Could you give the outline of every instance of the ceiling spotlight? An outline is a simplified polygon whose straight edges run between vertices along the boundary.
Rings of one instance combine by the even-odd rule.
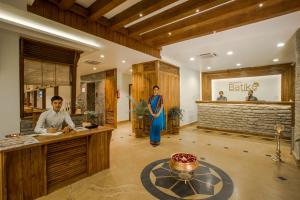
[[[239,63],[237,63],[236,66],[238,66],[238,67],[242,65]]]
[[[192,57],[191,56],[190,61],[194,61],[195,59],[196,58]]]
[[[96,70],[98,68],[94,67],[93,66],[93,70]]]
[[[99,56],[102,58],[104,58],[104,55],[102,54]]]
[[[228,51],[227,54],[228,55],[233,55],[233,52],[232,51]]]
[[[279,43],[278,42],[277,47],[281,47],[285,46],[285,43],[281,43],[283,42]]]
[[[260,8],[264,6],[263,5],[265,4],[261,3],[259,5]]]
[[[141,13],[140,12],[139,17],[143,17],[143,14]]]
[[[168,35],[171,36],[173,34],[170,32],[168,32]]]
[[[209,66],[207,66],[207,69],[210,70],[212,68]]]
[[[130,72],[133,72],[132,68],[131,70],[130,68]]]
[[[278,58],[274,58],[273,61],[274,62],[278,62],[280,60]]]
[[[197,8],[196,13],[199,13],[201,11],[198,9]]]
[[[122,63],[126,63],[126,61],[124,60],[122,60]]]

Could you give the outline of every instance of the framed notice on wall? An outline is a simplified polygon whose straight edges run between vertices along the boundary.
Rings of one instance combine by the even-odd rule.
[[[212,80],[212,100],[216,100],[218,96],[219,91],[223,91],[225,96],[226,96],[228,101],[244,101],[248,93],[248,90],[253,90],[255,95],[259,100],[266,101],[281,101],[281,75],[269,75],[267,76],[246,77],[240,78],[220,79],[216,79]]]

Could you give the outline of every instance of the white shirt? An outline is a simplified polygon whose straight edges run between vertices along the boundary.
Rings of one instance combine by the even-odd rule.
[[[47,133],[47,128],[56,128],[61,129],[62,127],[63,122],[67,123],[70,128],[74,129],[75,127],[75,125],[72,120],[70,116],[67,112],[63,111],[55,112],[52,108],[47,111],[46,111],[41,114],[34,130],[34,132],[39,133]]]

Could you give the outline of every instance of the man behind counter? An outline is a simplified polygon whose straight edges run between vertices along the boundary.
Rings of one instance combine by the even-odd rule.
[[[246,101],[258,101],[257,97],[253,96],[253,90],[249,90],[248,92],[248,96],[246,97]]]
[[[224,94],[224,92],[223,91],[219,91],[219,98],[218,96],[217,101],[227,101],[227,97],[223,96]]]
[[[61,131],[65,132],[69,132],[70,130],[75,128],[75,125],[72,120],[70,116],[67,112],[61,110],[63,100],[62,97],[58,96],[54,96],[51,98],[51,102],[52,108],[47,111],[46,111],[41,114],[34,130],[34,132],[39,133],[47,133],[47,128],[54,128],[61,129],[62,127],[63,122],[65,122],[68,126]]]

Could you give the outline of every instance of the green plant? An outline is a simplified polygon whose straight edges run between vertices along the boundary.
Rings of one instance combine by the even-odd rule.
[[[177,107],[173,107],[169,109],[168,113],[168,117],[170,120],[174,120],[178,119],[182,120],[183,118],[183,110],[176,106]]]
[[[147,104],[145,100],[142,100],[138,103],[136,103],[133,99],[132,102],[134,106],[134,107],[133,111],[138,118],[141,117],[142,117],[147,113],[149,112]]]
[[[94,121],[96,119],[97,115],[95,111],[87,111],[87,119],[90,121]]]

